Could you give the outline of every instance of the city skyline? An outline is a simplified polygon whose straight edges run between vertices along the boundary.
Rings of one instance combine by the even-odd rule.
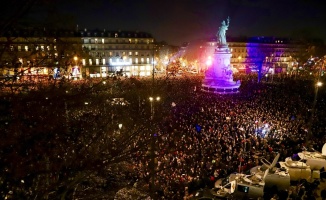
[[[266,0],[262,1],[254,0],[232,0],[228,1],[222,0],[178,0],[174,1],[150,0],[140,0],[136,1],[120,0],[85,0],[81,1],[73,0],[66,1],[60,0],[53,1],[33,0],[22,2],[17,0],[1,4],[1,17],[0,24],[3,30],[6,24],[6,20],[13,24],[6,27],[21,27],[23,26],[17,26],[22,24],[29,27],[42,26],[55,27],[50,23],[54,22],[65,27],[93,30],[95,29],[113,31],[117,30],[126,31],[133,31],[148,32],[158,41],[165,41],[170,44],[175,45],[180,45],[186,42],[215,37],[217,31],[222,21],[230,17],[230,26],[227,32],[228,37],[248,36],[249,37],[262,36],[319,38],[326,42],[326,27],[323,25],[326,20],[326,15],[320,3],[316,0],[287,0],[283,1],[279,0]],[[28,11],[19,13],[20,9]],[[17,24],[19,16],[21,24]],[[32,16],[31,20],[26,16]]]
[[[80,29],[95,29],[120,30],[124,31],[133,30],[143,31],[151,33],[157,41],[164,41],[174,45],[180,45],[184,42],[190,42],[200,39],[209,38],[215,35],[222,21],[230,16],[230,26],[227,32],[227,36],[264,36],[291,37],[304,36],[314,38],[319,38],[325,41],[326,35],[326,29],[323,23],[326,19],[326,16],[318,2],[314,0],[310,1],[301,0],[297,1],[290,0],[282,1],[279,0],[275,1],[267,0],[263,1],[251,0],[214,1],[210,0],[201,1],[195,0],[180,0],[168,2],[164,1],[142,0],[138,1],[118,0],[108,1],[96,0],[94,5],[90,5],[86,3],[78,5],[70,5],[75,7],[74,9],[67,4],[65,10],[75,10],[71,13],[76,16],[76,20]]]

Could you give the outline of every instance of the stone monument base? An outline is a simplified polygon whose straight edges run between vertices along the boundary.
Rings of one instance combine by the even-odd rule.
[[[211,93],[224,94],[238,93],[239,92],[239,88],[241,84],[240,81],[234,81],[216,80],[217,79],[209,80],[205,79],[203,82],[201,89],[202,91]]]

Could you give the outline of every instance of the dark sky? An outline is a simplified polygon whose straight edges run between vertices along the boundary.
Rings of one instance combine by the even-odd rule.
[[[321,0],[91,0],[81,0],[79,1],[66,1],[63,5],[70,14],[75,16],[80,29],[94,29],[119,30],[132,31],[137,30],[151,33],[157,41],[165,41],[170,44],[179,45],[185,42],[189,42],[199,39],[210,37],[215,35],[222,20],[230,16],[230,25],[226,36],[270,36],[289,37],[304,35],[323,39],[325,42],[326,36],[326,12]]]

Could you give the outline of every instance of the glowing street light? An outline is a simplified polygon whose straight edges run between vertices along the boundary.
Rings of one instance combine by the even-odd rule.
[[[306,142],[307,146],[310,144],[310,140],[312,136],[312,130],[311,130],[313,122],[313,118],[315,114],[316,107],[318,96],[318,91],[319,87],[321,87],[323,83],[322,82],[318,80],[316,84],[315,85],[315,91],[314,100],[313,100],[311,116],[308,124],[308,133],[306,138]],[[319,80],[319,77],[318,78]]]
[[[212,60],[211,56],[209,56],[206,62],[206,65],[209,66],[212,64]]]
[[[151,175],[150,188],[152,198],[154,194],[155,176],[155,169],[154,165],[155,161],[155,152],[154,154],[155,143],[154,136],[156,135],[151,135],[151,155],[151,161],[150,159],[151,167]],[[151,122],[153,125],[154,114],[154,110],[153,103],[156,101],[160,101],[160,97],[159,96],[155,97],[150,96],[149,99],[151,107]]]

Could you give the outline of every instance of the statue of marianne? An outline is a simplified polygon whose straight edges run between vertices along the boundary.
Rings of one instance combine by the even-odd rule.
[[[230,20],[228,16],[227,21],[227,23],[225,23],[225,20],[222,21],[221,26],[220,26],[218,31],[216,35],[218,40],[218,43],[221,45],[227,45],[226,38],[226,30],[228,30]]]

